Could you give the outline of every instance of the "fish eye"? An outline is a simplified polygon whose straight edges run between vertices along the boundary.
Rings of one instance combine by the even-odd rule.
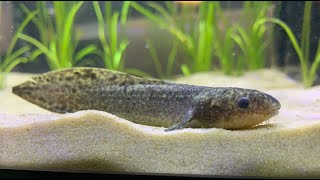
[[[241,97],[240,99],[239,97],[238,103],[237,103],[239,108],[247,108],[249,106],[250,102],[250,100],[249,99],[245,97]]]

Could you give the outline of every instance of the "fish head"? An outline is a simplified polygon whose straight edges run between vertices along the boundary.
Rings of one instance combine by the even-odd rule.
[[[244,129],[261,123],[265,121],[278,114],[281,107],[280,103],[277,99],[270,95],[259,91],[250,89],[234,88],[226,88],[217,93],[212,94],[211,98],[202,105],[199,115],[203,122],[209,123],[209,126],[214,127],[228,129]]]

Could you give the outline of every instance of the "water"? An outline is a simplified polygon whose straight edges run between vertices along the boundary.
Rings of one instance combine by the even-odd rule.
[[[90,66],[111,69],[143,77],[162,79],[189,84],[211,86],[232,86],[257,89],[274,95],[283,104],[279,114],[267,123],[245,131],[229,131],[221,129],[188,129],[170,134],[163,134],[162,130],[151,127],[142,127],[137,124],[132,125],[123,119],[121,121],[106,112],[81,112],[69,115],[76,118],[73,124],[64,124],[57,129],[46,129],[50,124],[43,126],[29,125],[27,134],[24,126],[19,127],[14,135],[10,135],[11,130],[0,131],[0,143],[8,142],[1,147],[6,147],[18,142],[12,149],[0,148],[0,152],[12,153],[19,150],[19,155],[36,153],[35,149],[17,146],[23,144],[27,147],[39,146],[47,156],[38,156],[45,163],[52,159],[66,158],[66,163],[75,160],[75,156],[83,158],[73,166],[90,166],[91,162],[93,168],[107,168],[98,163],[112,164],[122,171],[155,173],[156,172],[172,172],[176,166],[176,172],[183,172],[206,174],[214,172],[219,175],[260,175],[291,176],[319,174],[319,144],[318,140],[319,124],[319,83],[317,62],[320,56],[318,51],[319,37],[319,3],[291,2],[192,2],[147,2],[133,1],[129,4],[123,1],[115,2],[85,2],[47,1],[33,2],[12,1],[0,3],[0,72],[9,72],[8,76],[0,74],[0,120],[3,114],[46,114],[50,117],[50,113],[13,95],[10,88],[30,79],[30,74],[42,73],[54,70],[79,66]],[[297,42],[297,47],[292,46],[293,39],[288,38],[288,32],[284,26],[280,26],[277,20],[283,21],[289,28]],[[81,113],[89,119],[82,124],[77,124],[82,120],[77,116]],[[54,152],[44,148],[53,145],[47,142],[57,143]],[[14,162],[25,163],[28,168],[28,161],[19,160]],[[30,136],[30,132],[41,132],[36,136]],[[206,164],[197,164],[202,157]],[[34,10],[39,10],[38,14],[30,15]],[[7,159],[4,153],[0,154],[0,158]],[[87,163],[93,156],[98,158]],[[1,137],[7,137],[6,141],[1,141]],[[18,28],[25,23],[24,29]],[[32,121],[38,121],[35,115]],[[65,118],[62,123],[69,123]],[[112,162],[113,157],[119,162]],[[74,152],[75,147],[81,147]],[[0,163],[0,168],[6,166]],[[193,156],[199,158],[194,161]]]

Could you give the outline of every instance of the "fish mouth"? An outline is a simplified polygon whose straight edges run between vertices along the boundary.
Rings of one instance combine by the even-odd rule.
[[[281,103],[274,97],[270,95],[268,95],[269,99],[269,100],[271,103],[271,108],[276,111],[278,111],[281,107]]]
[[[274,111],[273,116],[278,115],[279,114],[279,110],[275,110],[277,111]]]
[[[279,110],[273,109],[274,110],[270,110],[264,113],[265,116],[270,118],[279,114]]]
[[[279,101],[275,100],[274,101],[271,106],[268,112],[271,116],[274,116],[279,114],[279,110],[281,109],[281,105]]]
[[[270,115],[268,115],[270,118],[279,114],[279,110],[275,110],[275,109],[268,112],[270,113],[266,113]]]
[[[272,104],[271,112],[272,116],[274,116],[279,114],[279,110],[281,109],[281,104],[278,102],[276,102]]]
[[[276,109],[279,110],[280,110],[281,106],[280,102],[279,104],[278,102],[275,106]]]

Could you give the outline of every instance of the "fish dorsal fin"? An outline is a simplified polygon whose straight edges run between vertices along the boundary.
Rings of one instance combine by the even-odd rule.
[[[96,84],[105,86],[116,85],[126,85],[149,84],[166,84],[167,82],[155,79],[151,79],[141,78],[124,73],[116,71],[100,68],[78,67],[80,68],[74,68],[52,71],[33,78],[33,80],[37,83],[75,83],[85,85],[92,85]]]

